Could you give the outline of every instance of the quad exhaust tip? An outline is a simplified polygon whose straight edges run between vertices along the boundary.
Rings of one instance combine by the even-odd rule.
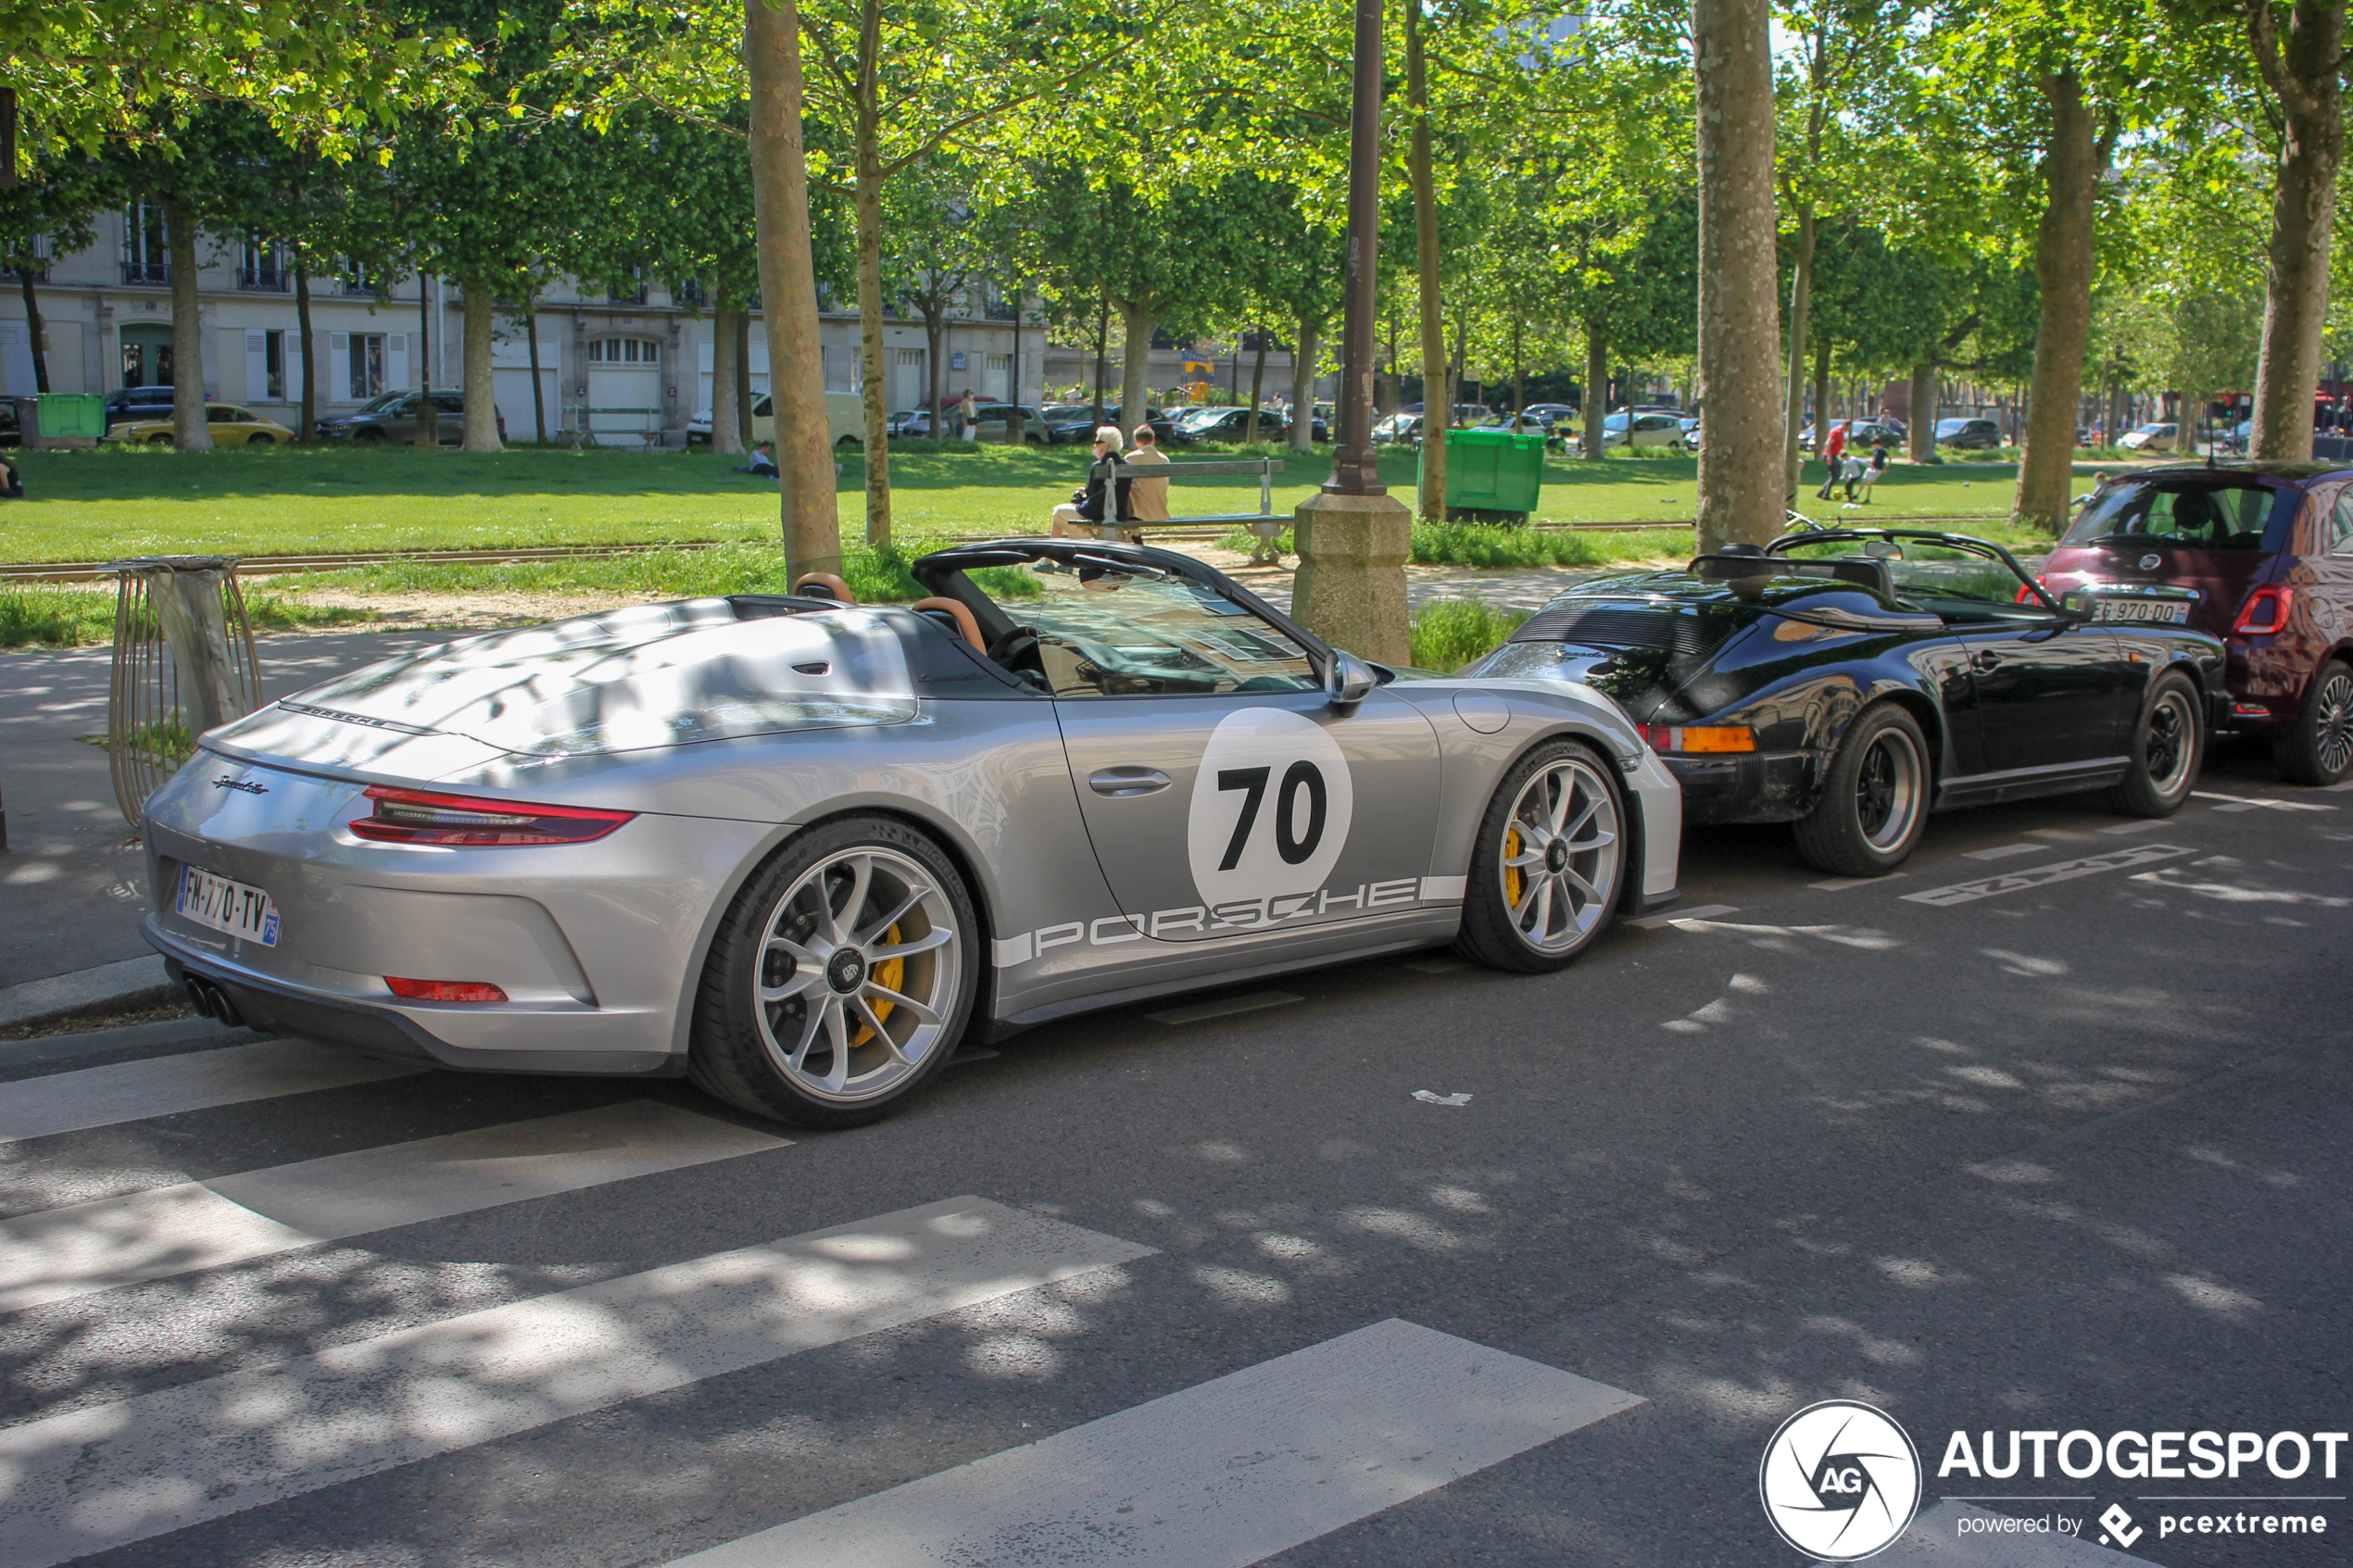
[[[245,1023],[241,1012],[235,1002],[221,986],[208,979],[191,973],[183,979],[183,987],[191,1005],[198,1014],[230,1027],[237,1027]]]

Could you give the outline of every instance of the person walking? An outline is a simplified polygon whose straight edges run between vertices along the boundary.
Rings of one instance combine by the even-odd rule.
[[[1846,444],[1846,422],[1841,421],[1829,427],[1823,440],[1821,453],[1826,470],[1825,481],[1817,494],[1818,499],[1830,500],[1833,487],[1840,482],[1841,461]]]
[[[1128,467],[1121,453],[1121,433],[1117,427],[1106,424],[1096,430],[1088,483],[1073,494],[1071,501],[1054,508],[1050,531],[1056,537],[1103,538],[1105,523],[1130,517],[1133,480],[1118,476],[1108,514],[1105,508],[1104,479],[1094,474],[1093,469],[1105,464]]]
[[[968,388],[963,394],[959,405],[960,439],[969,442],[976,441],[978,436],[977,416],[978,408],[973,391]]]

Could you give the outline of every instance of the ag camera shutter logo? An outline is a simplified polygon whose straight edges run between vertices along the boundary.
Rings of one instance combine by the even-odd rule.
[[[1854,1400],[1828,1400],[1807,1407],[1787,1419],[1768,1441],[1760,1468],[1760,1494],[1768,1521],[1790,1547],[1824,1562],[1845,1562],[1870,1557],[1896,1540],[1911,1522],[1921,1498],[1922,1466],[1917,1449],[1904,1429],[1883,1411]]]

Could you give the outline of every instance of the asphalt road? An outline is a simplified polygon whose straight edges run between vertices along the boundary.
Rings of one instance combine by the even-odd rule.
[[[2220,757],[2184,814],[2148,827],[2064,799],[1941,817],[1905,876],[1826,887],[1774,829],[1702,832],[1687,845],[1680,918],[1620,928],[1567,973],[1531,980],[1428,959],[1327,969],[1227,994],[1260,1006],[1177,1024],[1123,1010],[1037,1031],[958,1066],[909,1114],[860,1133],[780,1139],[677,1085],[380,1073],[357,1060],[178,1026],[16,1055],[0,1099],[0,1562],[202,1565],[718,1564],[1634,1565],[1797,1564],[1759,1505],[1759,1459],[1782,1419],[1820,1399],[1864,1400],[1900,1421],[1925,1461],[1923,1517],[1885,1564],[2334,1564],[2353,1537],[2346,1447],[2291,1479],[2247,1462],[2234,1480],[1941,1475],[1953,1433],[2058,1432],[2343,1433],[2348,1423],[2347,935],[2353,934],[2353,794],[2283,787],[2249,751]],[[2084,1538],[1960,1531],[1989,1515],[2073,1521]],[[2287,1514],[2325,1520],[2324,1535],[2236,1535]],[[2168,1528],[2197,1512],[2239,1521],[2229,1537]],[[2095,1546],[2116,1504],[2130,1557]]]

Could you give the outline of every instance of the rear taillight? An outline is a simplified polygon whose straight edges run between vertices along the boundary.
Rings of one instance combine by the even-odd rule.
[[[2233,635],[2260,635],[2275,633],[2284,629],[2292,608],[2294,594],[2292,588],[2279,585],[2267,585],[2257,589],[2249,595],[2232,628]]]
[[[2014,602],[2022,605],[2032,604],[2041,602],[2032,585],[2021,584],[2015,596]]]
[[[1748,753],[1757,749],[1754,730],[1743,726],[1645,726],[1642,727],[1644,739],[1655,752],[1692,754]]]
[[[372,785],[363,795],[374,807],[372,815],[353,820],[349,826],[356,835],[374,841],[463,847],[502,847],[580,843],[603,837],[632,819],[634,812],[521,803]]]
[[[510,1000],[506,992],[495,984],[480,982],[433,981],[385,976],[385,985],[395,995],[405,999],[453,1003],[502,1003]]]

